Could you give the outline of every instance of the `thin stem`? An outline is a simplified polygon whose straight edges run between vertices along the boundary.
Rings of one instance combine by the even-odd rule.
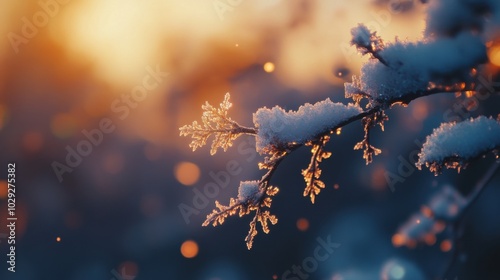
[[[482,177],[476,184],[472,190],[467,197],[467,201],[464,207],[455,221],[452,226],[453,254],[444,270],[443,277],[445,277],[451,270],[459,255],[459,251],[457,247],[457,244],[461,237],[462,233],[463,220],[467,211],[477,200],[480,195],[488,184],[492,179],[500,167],[500,162],[495,162]]]

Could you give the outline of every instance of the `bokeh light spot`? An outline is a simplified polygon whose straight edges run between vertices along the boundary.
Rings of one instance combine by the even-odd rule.
[[[449,252],[452,248],[452,244],[450,240],[443,240],[440,245],[440,247],[441,251],[445,252]]]
[[[138,272],[138,266],[135,262],[129,261],[125,261],[118,266],[118,274],[125,279],[132,280],[137,276]],[[127,278],[124,277],[126,276]]]
[[[56,240],[57,242],[61,242],[61,237],[57,237]]]
[[[407,239],[405,235],[401,234],[397,233],[399,234],[394,234],[392,238],[392,242],[394,246],[399,247],[403,246],[406,242]]]
[[[190,162],[181,162],[176,165],[174,173],[177,180],[182,184],[188,186],[195,184],[198,180],[200,176],[200,171],[199,167],[195,164]]]
[[[270,73],[274,71],[275,69],[275,65],[271,62],[266,62],[263,66],[264,71],[268,73]]]
[[[403,278],[405,274],[405,270],[402,266],[396,265],[391,269],[389,273],[391,277],[391,279],[403,279]]]
[[[493,64],[498,67],[500,67],[500,45],[496,45],[489,49],[488,56],[492,64]]]
[[[182,255],[186,258],[193,258],[196,256],[197,256],[199,250],[198,245],[195,241],[191,240],[188,240],[182,243],[180,250]]]
[[[301,218],[297,220],[296,224],[297,228],[301,231],[306,231],[309,227],[309,221],[305,218]]]

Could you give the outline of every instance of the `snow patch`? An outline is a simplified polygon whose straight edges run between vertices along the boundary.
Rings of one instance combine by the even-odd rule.
[[[303,144],[310,140],[312,140],[330,127],[333,127],[349,118],[361,113],[362,109],[357,105],[351,104],[345,105],[341,103],[334,103],[329,99],[318,102],[313,105],[308,103],[302,106],[296,111],[286,111],[277,105],[271,109],[265,108],[260,108],[257,112],[253,114],[253,121],[258,130],[256,147],[259,152],[270,145],[283,147],[290,143]]]

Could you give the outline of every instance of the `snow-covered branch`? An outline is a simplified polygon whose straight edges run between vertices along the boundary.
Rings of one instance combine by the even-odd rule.
[[[493,0],[481,0],[482,4],[459,0],[455,1],[442,0],[430,5],[426,39],[416,42],[397,40],[386,44],[377,34],[361,24],[351,30],[352,38],[351,42],[362,55],[369,54],[370,58],[362,67],[360,76],[353,76],[351,82],[345,84],[345,97],[355,102],[346,104],[333,102],[329,99],[315,103],[302,105],[295,111],[286,111],[279,106],[258,109],[253,115],[254,128],[243,127],[228,117],[228,110],[231,106],[228,93],[218,109],[207,103],[203,106],[202,126],[196,122],[180,128],[180,134],[194,138],[190,145],[194,150],[206,144],[209,137],[215,135],[210,152],[215,155],[217,148],[227,149],[237,137],[245,133],[256,137],[256,149],[264,158],[258,167],[268,171],[260,180],[241,182],[237,199],[232,197],[227,207],[216,201],[216,209],[208,216],[204,224],[222,224],[227,217],[237,213],[241,216],[255,212],[246,241],[250,249],[257,231],[256,225],[259,221],[264,232],[269,232],[268,221],[275,225],[277,218],[268,211],[262,209],[271,207],[271,197],[278,193],[278,188],[270,184],[273,173],[287,155],[302,146],[310,146],[312,155],[308,167],[301,171],[305,181],[304,196],[309,196],[313,204],[324,184],[320,179],[321,171],[318,164],[331,156],[324,149],[332,133],[351,123],[361,120],[365,132],[363,140],[354,145],[354,149],[362,149],[367,164],[382,151],[370,144],[370,132],[377,124],[383,129],[383,123],[389,119],[384,112],[396,105],[405,106],[415,99],[441,93],[474,93],[478,79],[479,67],[488,60],[486,43],[492,34],[485,20],[484,7],[491,8],[494,12],[488,22],[500,27],[500,2]],[[417,166],[427,165],[438,174],[442,167],[464,167],[469,161],[490,151],[497,152],[500,146],[500,123],[492,118],[480,117],[460,124],[444,124],[431,135],[423,146]],[[464,25],[448,25],[453,21],[443,12],[445,8],[454,9],[469,5],[478,8],[475,12],[468,14]],[[366,108],[360,108],[361,101],[366,101]]]

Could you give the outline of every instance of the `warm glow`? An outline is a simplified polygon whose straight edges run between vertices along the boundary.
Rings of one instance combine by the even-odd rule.
[[[139,1],[124,1],[116,0],[104,1],[93,0],[89,1],[82,1],[74,3],[70,6],[65,7],[65,13],[60,18],[63,22],[57,26],[64,26],[64,30],[55,30],[54,34],[58,40],[65,40],[65,44],[69,46],[75,59],[83,59],[96,63],[95,71],[98,76],[110,82],[120,85],[127,81],[135,82],[143,76],[145,66],[154,64],[156,54],[156,49],[160,44],[160,39],[158,32],[161,25],[158,20],[157,13],[159,4],[154,2],[147,5]]]
[[[339,184],[334,184],[334,189],[336,189],[336,190],[340,188]]]
[[[440,247],[441,251],[446,252],[450,251],[452,248],[452,244],[450,240],[443,240],[440,245]]]
[[[305,231],[309,228],[309,224],[308,220],[304,218],[301,218],[297,220],[296,224],[297,228],[301,231]]]
[[[199,250],[198,245],[195,241],[191,240],[186,240],[181,246],[180,250],[182,255],[186,258],[193,258],[197,255]]]
[[[182,162],[178,164],[177,164],[174,171],[176,179],[182,184],[185,185],[189,186],[195,184],[198,180],[200,175],[200,171],[199,167],[195,164],[190,162]]]
[[[405,235],[401,234],[397,233],[399,234],[394,234],[392,238],[392,242],[394,246],[398,247],[403,246],[406,242],[407,239]]]
[[[336,134],[339,135],[340,135],[342,130],[343,129],[339,128],[336,130]]]
[[[427,103],[423,102],[415,102],[413,107],[412,114],[415,119],[419,121],[421,121],[427,118],[429,112]]]
[[[62,241],[61,240],[61,237],[57,237],[56,240],[58,242]]]
[[[488,54],[489,60],[490,58],[491,63],[498,67],[500,67],[500,45],[497,45],[489,49]]]
[[[269,62],[265,63],[263,67],[264,71],[270,73],[274,71],[275,69],[275,65],[273,63]]]

